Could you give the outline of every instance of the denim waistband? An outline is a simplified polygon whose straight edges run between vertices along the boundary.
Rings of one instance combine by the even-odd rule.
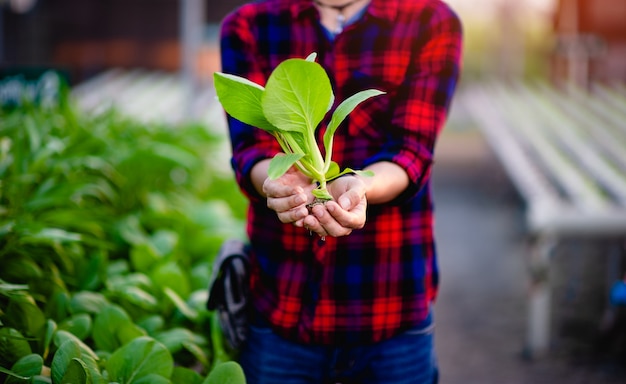
[[[417,335],[418,334],[426,334],[434,332],[435,327],[433,311],[432,307],[425,318],[415,325],[409,327],[399,334],[408,333]],[[254,308],[250,309],[249,320],[250,318],[249,324],[256,327],[263,328],[271,328],[270,322],[260,313]]]

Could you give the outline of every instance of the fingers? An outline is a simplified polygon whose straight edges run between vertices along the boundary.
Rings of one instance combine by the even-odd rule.
[[[359,229],[363,227],[365,223],[366,203],[364,198],[349,211],[342,209],[340,205],[333,201],[329,201],[322,205],[317,205],[312,208],[312,214],[304,218],[303,223],[304,227],[317,234],[322,237],[329,236],[335,237],[346,236],[352,233],[353,229]]]
[[[263,185],[263,191],[267,197],[267,207],[275,211],[280,221],[284,223],[293,223],[301,221],[308,213],[308,209],[306,207],[307,195],[302,187],[298,186],[293,186],[285,184],[279,181],[267,179]]]
[[[308,230],[311,234],[315,233],[323,239],[327,236],[335,236],[333,237],[345,236],[351,233],[351,230],[346,228],[342,230],[339,225],[335,226],[328,222],[324,224],[318,219],[318,215],[322,219],[327,220],[330,216],[327,212],[324,218],[324,215],[325,209],[321,206],[317,206],[312,208],[313,214],[308,216],[304,218],[303,222],[304,228]],[[314,213],[317,212],[317,215]]]
[[[340,196],[337,202],[342,210],[350,211],[359,205],[363,199],[364,195],[359,194],[359,192],[355,190],[349,190]]]
[[[263,191],[267,197],[267,207],[276,212],[277,216],[282,223],[290,223],[298,227],[304,227],[311,232],[323,237],[330,236],[336,237],[349,235],[353,230],[362,228],[365,223],[367,203],[362,182],[357,179],[348,178],[340,179],[332,185],[334,189],[333,194],[337,197],[337,201],[329,201],[324,204],[316,205],[309,210],[307,203],[312,202],[314,197],[311,191],[316,185],[305,179],[300,178],[297,174],[288,174],[276,180],[266,179],[263,185]]]
[[[276,212],[280,221],[284,223],[294,223],[300,221],[306,217],[309,213],[306,204],[307,198],[305,194],[303,192],[283,197],[267,197],[267,206]]]
[[[332,217],[333,221],[340,225],[340,226],[352,229],[360,229],[365,225],[366,217],[366,206],[367,206],[365,198],[363,198],[352,205],[350,205],[350,209],[342,209],[341,202],[338,204],[331,201],[326,204],[326,209],[328,213],[328,216]],[[332,220],[328,219],[326,220],[330,221]]]

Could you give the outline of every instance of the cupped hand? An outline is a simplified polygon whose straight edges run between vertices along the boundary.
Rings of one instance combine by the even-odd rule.
[[[367,201],[365,193],[366,187],[363,181],[358,176],[345,176],[335,180],[328,184],[328,190],[334,200],[328,201],[324,204],[319,204],[312,207],[312,215],[306,216],[303,221],[303,225],[311,231],[322,237],[328,236],[337,237],[349,235],[353,230],[362,228],[365,224],[366,218]]]
[[[267,206],[276,212],[280,221],[284,223],[292,223],[298,226],[303,226],[303,220],[309,213],[307,206],[313,199],[310,192],[316,185],[311,183],[311,180],[293,167],[282,176],[274,180],[267,178],[263,184],[263,192],[267,197]]]

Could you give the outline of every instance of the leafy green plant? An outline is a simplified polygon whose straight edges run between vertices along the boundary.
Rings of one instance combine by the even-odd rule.
[[[326,153],[323,157],[316,140],[315,132],[320,123],[333,106],[335,99],[329,78],[322,66],[315,62],[316,55],[314,52],[305,59],[294,58],[283,61],[272,72],[265,87],[239,76],[218,72],[214,73],[214,84],[220,102],[228,114],[245,123],[267,131],[275,137],[284,153],[274,157],[270,163],[268,175],[272,180],[278,178],[294,165],[304,174],[319,185],[313,192],[314,196],[323,201],[332,199],[326,188],[327,182],[347,173],[360,173],[371,175],[371,172],[354,170],[349,168],[341,170],[339,165],[332,160],[333,137],[338,127],[357,105],[370,98],[385,93],[378,90],[370,89],[359,92],[340,103],[334,111],[323,137],[323,145]]]
[[[229,358],[222,346],[221,334],[210,334],[212,314],[205,307],[212,260],[222,242],[229,237],[244,236],[245,201],[231,175],[223,171],[223,164],[216,163],[214,153],[225,140],[201,125],[168,126],[139,124],[112,111],[98,116],[82,116],[64,102],[57,107],[43,108],[26,104],[10,110],[0,110],[0,281],[0,383],[138,383],[179,382],[202,384],[215,365]]]
[[[239,365],[235,362],[230,361],[217,365],[207,378],[207,384],[246,384],[246,382],[243,371]]]

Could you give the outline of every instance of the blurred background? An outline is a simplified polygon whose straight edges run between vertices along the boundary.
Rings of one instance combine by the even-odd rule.
[[[440,245],[442,286],[437,312],[439,327],[438,344],[443,383],[626,383],[626,337],[623,330],[607,348],[598,350],[597,332],[608,301],[607,292],[621,263],[609,273],[602,252],[606,244],[577,239],[554,256],[558,271],[554,277],[551,354],[540,359],[531,359],[526,350],[528,297],[530,289],[528,269],[529,240],[525,218],[525,203],[465,103],[473,94],[464,90],[494,81],[548,84],[552,89],[573,85],[587,91],[600,86],[610,88],[617,107],[612,118],[618,130],[626,127],[625,103],[626,63],[626,0],[447,0],[463,21],[465,36],[464,66],[459,95],[438,145],[433,185],[438,213],[437,232]],[[214,98],[211,82],[213,72],[219,70],[219,22],[230,11],[246,1],[237,0],[0,0],[0,104],[15,105],[25,96],[45,101],[47,89],[57,87],[46,75],[52,72],[68,83],[71,97],[82,112],[98,114],[112,107],[139,122],[163,123],[198,122],[225,138],[224,114]],[[228,169],[228,148],[224,141],[219,149],[213,148],[222,167]],[[623,260],[623,232],[616,246]],[[623,177],[626,172],[619,165],[614,170]]]
[[[202,1],[198,0],[135,0],[131,1],[63,0],[1,0],[0,61],[2,68],[52,67],[67,71],[73,84],[83,81],[109,68],[140,68],[170,71],[180,70],[182,65],[191,65],[195,76],[206,81],[218,64],[214,55],[218,24],[226,13],[245,1],[241,0]],[[624,24],[626,6],[622,0],[534,0],[517,1],[496,0],[449,0],[449,4],[458,12],[464,21],[466,36],[465,80],[471,80],[486,76],[547,76],[559,79],[574,76],[581,81],[591,79],[598,80],[625,79],[626,56]]]
[[[44,68],[58,70],[72,86],[108,73],[107,82],[115,78],[123,82],[136,81],[137,77],[122,77],[111,70],[136,70],[180,73],[182,88],[178,103],[183,103],[187,116],[199,117],[206,112],[208,100],[201,95],[210,85],[211,74],[219,68],[217,35],[220,21],[226,13],[245,1],[241,0],[135,0],[131,1],[63,0],[1,0],[0,7],[0,74],[5,79],[15,72],[35,76]],[[449,0],[450,4],[464,20],[466,43],[463,83],[488,78],[542,78],[554,81],[575,81],[581,85],[591,81],[623,81],[626,76],[626,33],[623,21],[626,17],[626,3],[622,0],[532,0],[518,1],[496,0]],[[87,107],[91,108],[98,102],[92,94]],[[111,93],[101,89],[100,93],[107,95],[109,101]]]

